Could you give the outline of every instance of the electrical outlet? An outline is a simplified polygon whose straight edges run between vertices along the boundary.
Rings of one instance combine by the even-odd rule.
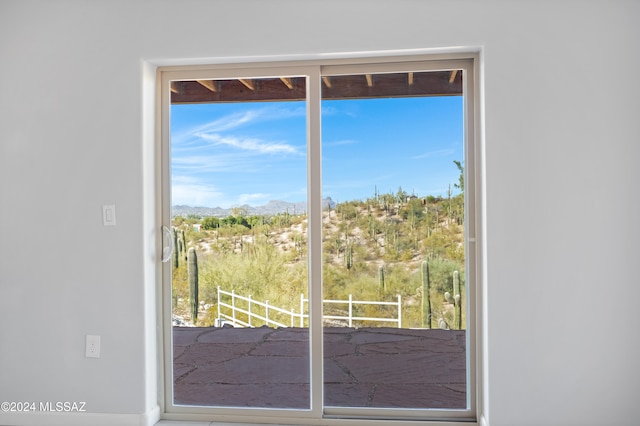
[[[86,351],[85,356],[89,358],[100,358],[100,336],[96,335],[86,335]]]

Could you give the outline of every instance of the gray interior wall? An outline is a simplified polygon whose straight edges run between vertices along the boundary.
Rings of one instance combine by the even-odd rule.
[[[144,414],[156,409],[154,194],[153,163],[153,65],[173,62],[234,61],[243,58],[264,56],[311,58],[324,54],[406,49],[466,47],[482,50],[486,179],[487,372],[485,413],[490,425],[541,425],[630,424],[637,421],[635,403],[640,391],[637,275],[640,206],[638,161],[640,149],[638,54],[640,3],[631,1],[554,2],[365,0],[174,1],[0,1],[0,401],[85,401],[91,413]],[[84,358],[84,334],[102,335],[102,357],[98,360]],[[117,227],[102,227],[102,204],[117,204]]]

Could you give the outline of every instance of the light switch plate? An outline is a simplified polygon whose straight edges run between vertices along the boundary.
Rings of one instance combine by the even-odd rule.
[[[116,224],[116,216],[115,205],[103,205],[103,225],[106,226],[115,226]]]

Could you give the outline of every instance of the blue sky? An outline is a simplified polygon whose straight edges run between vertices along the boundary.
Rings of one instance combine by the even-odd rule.
[[[295,202],[306,201],[306,144],[305,102],[266,102],[171,105],[172,204],[227,208],[247,204],[257,206],[276,200]],[[458,182],[459,173],[453,161],[463,161],[463,139],[462,96],[413,98],[340,100],[324,101],[322,106],[323,182],[323,195],[339,202],[372,197],[376,187],[380,193],[396,192],[399,188],[419,196],[446,195],[449,184],[455,193],[459,193],[452,185]]]

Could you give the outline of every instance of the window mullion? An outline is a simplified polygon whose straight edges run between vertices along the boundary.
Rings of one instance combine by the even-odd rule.
[[[309,282],[309,299],[310,361],[310,369],[311,411],[318,417],[322,416],[324,394],[322,316],[322,200],[321,177],[321,84],[319,68],[314,68],[309,74],[307,86],[307,131],[308,155],[307,159],[308,187],[308,240],[309,254],[308,258]]]

